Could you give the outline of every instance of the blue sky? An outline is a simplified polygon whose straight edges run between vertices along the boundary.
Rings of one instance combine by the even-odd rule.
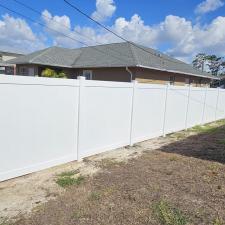
[[[186,61],[190,61],[197,53],[202,52],[224,56],[225,52],[225,9],[224,0],[193,0],[189,1],[185,0],[173,0],[169,1],[161,0],[155,1],[141,0],[70,0],[70,2],[81,8],[91,16],[119,34],[127,39],[162,51],[173,56]],[[24,0],[18,0],[42,12],[42,16],[35,13],[23,7],[12,0],[1,0],[0,3],[8,7],[34,19],[55,30],[86,43],[88,45],[94,45],[100,43],[120,42],[120,40],[111,34],[105,31],[71,8],[62,0],[52,1],[40,0],[36,1]],[[16,51],[21,52],[30,52],[54,45],[72,48],[80,47],[81,44],[64,36],[48,30],[33,23],[0,7],[0,50]],[[76,30],[84,36],[76,35]],[[84,37],[91,37],[88,39]]]

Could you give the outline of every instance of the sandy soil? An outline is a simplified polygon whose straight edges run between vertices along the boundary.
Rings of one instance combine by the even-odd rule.
[[[0,183],[0,222],[5,220],[5,218],[13,218],[19,215],[23,215],[28,213],[37,208],[43,203],[55,198],[65,192],[65,190],[57,185],[55,181],[56,179],[56,175],[61,173],[65,171],[78,170],[80,175],[87,176],[91,176],[102,170],[102,168],[99,162],[105,159],[112,159],[118,162],[126,161],[132,158],[135,158],[142,154],[144,151],[156,149],[163,145],[170,143],[175,140],[169,138],[158,138],[143,142],[142,142],[131,147],[122,148],[111,151],[106,152],[98,155],[86,158],[80,162],[73,162],[41,171]]]

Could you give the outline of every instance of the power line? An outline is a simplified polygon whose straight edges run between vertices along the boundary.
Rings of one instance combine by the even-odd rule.
[[[0,8],[1,7],[7,10],[24,18],[30,21],[39,25],[55,32],[70,39],[79,43],[86,46],[87,47],[89,47],[93,49],[106,55],[108,54],[104,51],[100,51],[102,50],[98,49],[94,46],[90,46],[83,42],[76,39],[61,32],[55,29],[51,28],[50,27],[39,22],[23,14],[11,9],[4,5],[0,4]],[[111,54],[110,56],[111,56],[121,61],[121,58],[119,58],[116,56]],[[128,62],[129,61],[125,62],[128,63]]]
[[[70,31],[71,28],[70,27],[55,20],[54,20],[49,16],[44,15],[43,13],[32,7],[24,3],[17,0],[12,0],[15,2],[20,5],[21,5],[26,8],[34,12],[39,15],[43,16],[43,17],[48,19],[49,20],[53,21],[55,23],[59,24],[59,25],[64,27]],[[95,40],[89,36],[86,35],[78,31],[74,30],[74,31],[71,32],[74,33],[75,33],[92,41],[100,45],[105,44],[100,42],[99,42]],[[121,53],[108,46],[108,48],[109,48],[116,53],[122,54]],[[124,54],[124,56],[130,57],[129,56],[129,55]]]
[[[122,40],[126,42],[127,42],[135,47],[140,49],[144,51],[153,55],[154,56],[158,57],[162,60],[165,61],[163,60],[169,61],[175,63],[186,64],[182,62],[179,62],[177,59],[177,62],[174,62],[174,60],[171,60],[167,58],[161,59],[163,58],[159,55],[161,54],[153,53],[138,45],[130,41],[113,31],[101,23],[94,19],[82,10],[78,8],[78,7],[71,3],[67,0],[64,0],[65,3],[74,9],[78,12],[86,17],[97,24],[98,25],[103,28],[107,31],[111,33]]]

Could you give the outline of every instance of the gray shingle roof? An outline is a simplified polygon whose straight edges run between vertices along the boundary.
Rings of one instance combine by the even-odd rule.
[[[112,67],[124,67],[128,66],[133,67],[141,67],[185,74],[216,79],[216,78],[208,73],[202,72],[193,68],[192,66],[181,61],[175,59],[157,51],[150,48],[145,47],[138,45],[135,46],[127,41],[122,43],[118,43],[95,46],[79,48],[80,49],[69,49],[57,47],[52,47],[39,51],[23,56],[17,58],[9,61],[10,63],[19,64],[37,64],[53,66],[65,67],[70,68],[89,68]]]

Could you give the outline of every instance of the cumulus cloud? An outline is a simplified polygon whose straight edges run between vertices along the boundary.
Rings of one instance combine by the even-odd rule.
[[[225,3],[221,0],[206,0],[202,2],[196,7],[195,12],[197,14],[204,14],[209,12],[214,11],[223,6],[224,4]]]
[[[92,18],[100,22],[103,22],[112,16],[116,10],[116,7],[113,0],[96,0],[96,11],[92,13]]]
[[[143,20],[139,15],[135,14],[128,20],[122,17],[116,19],[113,25],[109,28],[126,39],[143,45],[155,48],[159,48],[162,46],[167,46],[166,53],[178,58],[188,61],[196,54],[200,52],[211,53],[222,55],[225,55],[225,17],[216,17],[210,24],[204,25],[197,25],[190,21],[178,16],[170,15],[166,16],[165,20],[158,24],[152,26],[145,24]],[[112,34],[101,29],[97,30],[90,27],[86,27],[76,26],[72,29],[69,17],[65,16],[60,17],[58,16],[52,16],[49,12],[45,11],[52,20],[45,20],[48,26],[50,26],[62,31],[67,34],[90,45],[117,42],[121,42],[122,40]],[[75,48],[81,45],[61,35],[53,33],[55,32],[50,32],[55,44],[62,46]],[[63,29],[59,24],[55,24],[54,20],[65,25],[71,29]],[[77,35],[74,31],[81,33],[83,35]]]
[[[2,50],[15,52],[23,52],[21,53],[30,52],[45,47],[44,43],[41,37],[35,34],[25,20],[19,18],[15,18],[10,16],[7,14],[5,14],[0,21],[0,49]]]

